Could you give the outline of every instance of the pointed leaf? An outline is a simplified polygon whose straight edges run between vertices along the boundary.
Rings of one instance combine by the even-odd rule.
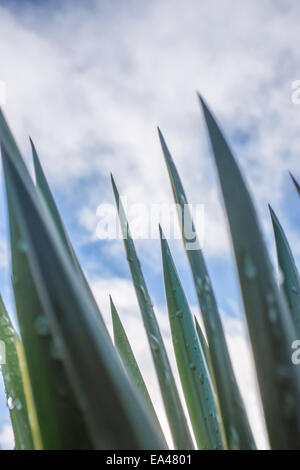
[[[32,450],[34,447],[32,434],[28,416],[28,412],[23,383],[17,350],[17,346],[18,336],[12,325],[1,296],[0,297],[0,340],[5,346],[5,362],[1,367],[9,411],[15,439],[15,446],[16,450]]]
[[[128,375],[137,389],[145,404],[149,412],[152,416],[158,428],[163,440],[165,440],[159,421],[145,383],[126,334],[117,311],[110,296],[110,302],[113,327],[114,342],[123,364]]]
[[[124,240],[124,244],[135,289],[149,343],[158,379],[163,400],[172,435],[176,449],[192,449],[193,445],[187,423],[177,389],[166,351],[147,288],[141,268],[139,260],[137,256],[133,241],[130,235],[129,228],[125,213],[114,181],[112,176],[112,184],[118,210],[120,222]]]
[[[250,337],[252,345],[267,427],[271,445],[273,449],[300,449],[300,409],[298,405],[298,401],[300,394],[300,378],[298,370],[291,361],[291,347],[295,337],[295,330],[284,298],[278,290],[269,258],[260,229],[253,204],[236,162],[216,122],[204,101],[200,98],[209,134],[218,173],[222,191],[230,229]]]
[[[299,195],[300,195],[300,186],[295,178],[292,174],[291,172],[290,175],[290,176],[294,184]]]
[[[163,446],[154,427],[127,378],[114,349],[105,332],[97,320],[94,304],[83,287],[66,252],[52,220],[34,191],[29,189],[18,168],[6,150],[2,148],[3,164],[7,185],[15,213],[19,223],[22,237],[24,241],[32,275],[44,311],[56,343],[52,346],[52,359],[61,365],[66,372],[84,418],[94,449],[161,449]]]
[[[21,335],[24,347],[33,396],[43,449],[64,449],[89,448],[91,444],[83,419],[72,391],[62,363],[54,358],[52,352],[56,348],[54,338],[38,294],[29,264],[29,259],[28,247],[19,224],[15,204],[13,200],[11,183],[5,171],[11,242],[13,279],[13,286],[17,313]],[[2,148],[2,156],[7,155],[6,149]]]
[[[219,404],[226,436],[227,444],[230,449],[254,449],[255,445],[245,409],[236,380],[228,350],[221,320],[211,283],[202,251],[199,245],[187,200],[179,175],[168,148],[160,130],[158,129],[162,148],[172,186],[175,202],[180,205],[181,211],[181,218],[180,222],[182,229],[182,234],[187,256],[190,264],[198,299],[202,314],[209,346],[209,350],[218,397]],[[188,241],[184,230],[185,226],[191,227],[195,237],[193,249],[189,249]],[[184,223],[181,222],[184,216]]]
[[[194,319],[196,330],[204,356],[210,372],[211,372],[210,367],[210,354],[208,345],[201,328],[199,323],[196,317],[194,315]]]
[[[278,263],[283,276],[283,284],[282,286],[287,299],[298,336],[300,339],[300,281],[299,276],[291,250],[288,241],[281,225],[276,215],[269,204],[269,206],[275,237],[277,253]]]
[[[56,227],[62,242],[64,244],[66,251],[78,274],[78,275],[82,282],[84,287],[87,291],[90,298],[98,312],[97,316],[103,328],[107,331],[107,329],[100,311],[95,300],[89,285],[83,272],[72,245],[59,212],[45,175],[38,157],[37,151],[31,138],[30,137],[30,142],[32,150],[36,180],[37,186]],[[109,337],[108,332],[107,335]]]
[[[185,397],[198,447],[201,449],[223,449],[222,442],[212,385],[204,354],[195,329],[191,312],[174,265],[168,245],[160,229],[161,242],[165,287],[169,316],[173,342],[177,364]]]

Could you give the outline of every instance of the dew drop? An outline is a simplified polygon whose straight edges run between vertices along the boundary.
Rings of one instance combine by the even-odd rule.
[[[0,325],[2,326],[6,326],[9,325],[9,322],[7,318],[5,317],[1,317],[0,321]]]
[[[283,384],[287,382],[288,380],[288,375],[289,377],[288,371],[285,367],[281,366],[278,366],[276,369],[275,374],[276,372],[276,380],[281,384]]]
[[[177,310],[179,311],[176,311],[176,317],[181,318],[183,317],[183,314],[181,310]]]
[[[284,284],[285,278],[283,271],[279,268],[278,269],[277,277],[279,286],[282,286]]]
[[[59,341],[53,340],[50,347],[50,353],[51,355],[54,360],[62,360],[63,356],[62,349],[61,345],[57,342]]]
[[[295,412],[296,405],[295,400],[292,395],[288,393],[285,397],[284,401],[283,408],[285,415],[289,417],[290,416]]]
[[[239,450],[239,440],[238,435],[234,427],[231,426],[230,429],[230,433],[229,437],[230,447],[231,450]]]
[[[198,275],[196,278],[196,289],[199,297],[201,297],[203,293],[203,283],[200,277]]]
[[[248,254],[245,258],[244,263],[244,272],[246,276],[249,280],[254,280],[256,276],[256,269],[250,256]]]
[[[266,299],[268,304],[271,305],[273,305],[275,301],[275,300],[274,296],[272,292],[268,292],[266,295]]]
[[[22,404],[18,398],[17,397],[14,401],[14,406],[16,410],[21,411],[22,409]]]
[[[164,380],[166,385],[169,385],[171,382],[171,377],[168,371],[166,371],[164,375]]]
[[[9,373],[6,373],[4,376],[4,378],[6,382],[10,382],[11,381],[11,377]]]
[[[141,285],[140,284],[139,289],[142,295],[144,300],[148,299],[147,298],[145,290],[143,286]]]
[[[5,341],[6,345],[11,345],[15,343],[15,341],[14,336],[10,335],[6,337]]]
[[[10,396],[7,400],[7,405],[9,409],[9,410],[13,410],[15,408],[15,404],[13,398]]]
[[[12,284],[15,285],[19,282],[18,278],[14,275],[12,275],[11,278]]]
[[[19,241],[18,239],[17,245],[17,249],[22,253],[26,253],[27,251],[27,246],[26,242],[22,239],[20,239]]]
[[[269,308],[268,313],[269,321],[270,319],[271,323],[275,323],[277,319],[277,311],[273,308]]]
[[[36,332],[41,336],[47,336],[49,333],[49,326],[47,318],[43,315],[39,315],[35,320],[34,324]]]
[[[211,285],[209,277],[206,274],[205,278],[204,289],[206,292],[210,292],[211,288]]]
[[[150,334],[150,341],[151,347],[154,351],[158,351],[159,349],[159,344],[158,340],[155,335]]]

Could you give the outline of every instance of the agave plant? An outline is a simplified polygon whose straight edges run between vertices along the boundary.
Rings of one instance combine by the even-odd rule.
[[[15,441],[15,449],[167,449],[167,444],[159,419],[144,380],[115,304],[110,297],[113,326],[113,341],[110,336],[71,243],[39,160],[35,146],[31,140],[36,182],[32,180],[2,112],[0,112],[0,139],[7,198],[12,266],[12,281],[18,324],[18,334],[14,329],[4,305],[0,298],[0,339],[6,345],[6,364],[1,366]],[[129,266],[159,385],[175,449],[255,449],[255,442],[235,376],[216,299],[201,247],[189,251],[188,239],[182,229],[182,238],[191,269],[204,326],[192,314],[167,241],[160,227],[163,276],[170,327],[178,371],[188,412],[186,416],[146,283],[115,182],[112,177],[112,182]],[[223,197],[234,251],[247,324],[253,352],[269,441],[272,449],[300,449],[300,372],[291,360],[291,345],[300,335],[300,285],[299,276],[287,238],[274,212],[270,207],[280,270],[283,277],[282,285],[277,285],[252,201],[236,161],[217,123],[204,101],[200,97]],[[159,136],[175,200],[180,209],[178,213],[180,225],[184,227],[184,216],[194,227],[190,212],[186,211],[187,199],[173,159],[160,129]],[[297,181],[292,177],[298,191]]]

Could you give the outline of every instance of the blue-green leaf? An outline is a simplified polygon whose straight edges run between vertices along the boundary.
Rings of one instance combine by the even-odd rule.
[[[300,186],[295,178],[292,174],[291,172],[290,174],[291,178],[294,184],[299,195],[300,195]]]
[[[204,354],[195,329],[193,318],[176,270],[167,242],[160,230],[162,255],[166,296],[173,342],[177,364],[184,393],[186,402],[197,443],[200,449],[222,449],[223,447],[215,402],[214,398],[213,389]]]
[[[3,165],[8,191],[20,229],[21,238],[24,243],[26,257],[29,261],[30,271],[53,337],[50,351],[54,362],[58,363],[70,382],[94,449],[162,449],[163,445],[152,422],[146,414],[123,369],[114,349],[105,332],[96,318],[97,314],[94,305],[79,279],[61,241],[54,223],[42,204],[35,191],[28,183],[30,178],[23,178],[21,166],[16,164],[6,148],[2,148]],[[64,395],[65,391],[57,389],[57,393]]]
[[[200,98],[209,134],[220,182],[232,240],[248,327],[255,361],[267,428],[272,449],[300,449],[300,410],[298,403],[300,392],[300,374],[291,359],[293,342],[296,338],[296,332],[285,300],[278,289],[271,264],[260,229],[253,203],[249,194],[238,166],[216,122],[204,101]]]
[[[276,244],[278,262],[283,278],[282,286],[288,303],[297,332],[298,338],[300,338],[300,281],[299,276],[293,256],[287,238],[277,217],[270,205],[269,206],[274,232]]]
[[[11,322],[1,296],[0,297],[0,340],[5,346],[5,361],[2,363],[1,368],[7,401],[14,434],[16,450],[30,450],[34,448],[33,439],[29,419],[27,406],[17,348],[18,336]]]
[[[74,266],[82,283],[95,307],[98,312],[97,316],[104,330],[107,331],[107,329],[98,306],[95,300],[89,285],[83,272],[72,245],[56,204],[48,183],[42,167],[34,144],[31,138],[30,138],[36,179],[37,186],[40,194],[47,207],[63,244],[65,246],[66,252]],[[108,332],[107,335],[109,337]]]
[[[163,440],[165,441],[165,439],[156,413],[145,383],[136,360],[118,313],[114,304],[110,296],[110,303],[113,327],[114,343],[127,373],[145,404],[149,412],[152,416],[158,428]]]
[[[114,181],[112,176],[112,183],[119,215],[120,223],[124,239],[124,244],[135,289],[149,343],[157,375],[165,408],[173,439],[176,449],[193,449],[193,444],[175,382],[158,324],[155,315],[151,300],[144,278],[139,260],[137,256],[133,241],[130,235],[129,228],[125,213]]]
[[[202,251],[198,243],[186,196],[177,170],[161,132],[159,131],[159,135],[173,191],[175,202],[180,205],[181,211],[181,219],[180,221],[182,229],[186,226],[191,227],[195,237],[193,249],[189,249],[189,247],[185,232],[183,229],[182,234],[187,256],[190,264],[197,295],[203,318],[209,346],[209,350],[223,423],[226,435],[227,445],[230,449],[254,449],[255,445],[244,406],[235,377],[226,342],[220,315]]]

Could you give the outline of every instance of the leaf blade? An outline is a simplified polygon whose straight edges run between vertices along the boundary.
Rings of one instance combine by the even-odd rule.
[[[294,184],[299,196],[300,196],[300,186],[295,178],[290,171],[290,176]]]
[[[284,277],[282,287],[287,299],[298,336],[300,338],[300,281],[299,276],[293,256],[287,238],[281,225],[275,213],[269,204],[269,207],[275,238],[277,254],[278,264]]]
[[[124,210],[113,178],[111,175],[113,189],[114,193],[124,240],[124,244],[135,289],[149,343],[157,375],[164,404],[175,446],[178,449],[192,449],[193,445],[192,441],[173,375],[157,321],[141,268],[129,230],[128,224]]]
[[[167,445],[157,415],[145,383],[139,367],[136,360],[118,313],[110,295],[110,303],[113,328],[114,342],[123,364],[134,385],[135,385],[149,412],[152,416],[167,447]]]
[[[221,187],[231,235],[250,337],[252,345],[267,427],[272,449],[299,449],[300,435],[300,412],[296,405],[296,401],[300,394],[300,385],[299,376],[293,367],[290,351],[295,333],[285,301],[277,288],[269,259],[261,233],[253,204],[237,164],[216,122],[203,99],[200,97],[202,107],[212,147]]]
[[[23,343],[37,418],[41,437],[42,447],[46,449],[60,449],[81,448],[82,443],[85,448],[89,448],[89,438],[84,428],[84,423],[82,419],[63,368],[60,362],[53,360],[51,353],[53,345],[53,338],[32,274],[28,257],[28,249],[17,215],[18,210],[14,199],[12,181],[8,174],[6,164],[8,156],[6,149],[2,147],[3,166],[5,175],[10,228],[13,280],[13,289],[19,326]],[[64,389],[63,394],[57,392]]]
[[[56,359],[63,364],[77,399],[80,409],[84,411],[84,419],[94,448],[120,449],[139,448],[163,449],[163,445],[130,384],[113,347],[106,334],[96,319],[95,307],[75,272],[51,218],[43,207],[34,191],[28,191],[27,185],[8,153],[4,151],[3,164],[10,186],[13,203],[28,250],[31,271],[46,315],[58,342]]]
[[[0,339],[5,345],[6,361],[2,364],[1,368],[7,400],[10,401],[9,406],[9,411],[15,439],[15,450],[21,450],[27,449],[31,450],[35,448],[28,415],[28,410],[25,395],[16,342],[18,341],[17,334],[13,327],[1,296],[0,297]]]
[[[87,291],[90,298],[98,312],[97,316],[103,328],[107,331],[107,329],[101,313],[93,295],[84,273],[81,267],[71,242],[58,209],[47,180],[37,153],[35,146],[31,138],[30,139],[30,143],[32,151],[33,160],[37,186],[48,210],[57,229],[59,235],[68,255],[78,274],[79,279],[81,280],[84,287]],[[109,337],[108,331],[107,333],[108,339]]]
[[[160,229],[165,288],[174,349],[178,368],[191,420],[198,446],[200,449],[209,450],[219,450],[223,448],[216,407],[214,399],[212,384],[207,367],[206,361],[194,326],[193,319],[178,276],[167,242]]]
[[[219,403],[221,413],[227,442],[229,449],[254,449],[255,445],[248,419],[243,402],[236,380],[231,361],[215,296],[211,286],[211,282],[202,251],[199,246],[196,233],[191,215],[189,210],[188,203],[182,183],[172,157],[160,129],[158,129],[160,141],[171,183],[174,199],[181,209],[181,228],[185,228],[182,222],[183,215],[187,220],[188,228],[190,225],[196,238],[195,243],[195,249],[188,249],[188,242],[184,230],[182,233],[186,254],[190,264],[198,300],[202,314],[209,346],[209,349]]]

